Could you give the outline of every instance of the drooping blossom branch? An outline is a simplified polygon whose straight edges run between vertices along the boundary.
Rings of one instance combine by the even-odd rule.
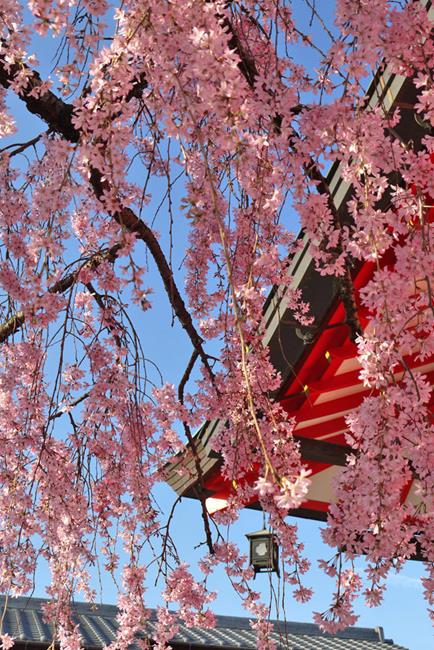
[[[304,603],[312,593],[302,582],[308,566],[296,528],[285,520],[287,509],[301,506],[308,494],[310,477],[283,405],[272,401],[282,382],[263,343],[267,328],[262,304],[271,286],[284,286],[294,328],[318,331],[300,291],[288,286],[288,257],[300,251],[287,217],[296,208],[319,271],[335,276],[351,338],[357,342],[362,380],[371,394],[347,419],[347,443],[354,451],[340,477],[325,539],[339,550],[323,568],[338,581],[331,609],[316,618],[329,631],[354,622],[353,602],[362,585],[352,563],[355,553],[366,554],[370,584],[364,594],[369,605],[380,602],[387,571],[414,554],[416,535],[426,560],[432,561],[432,470],[429,466],[430,387],[423,374],[411,371],[413,361],[428,368],[432,358],[432,249],[433,81],[434,54],[431,25],[422,2],[398,7],[383,0],[337,0],[335,23],[329,25],[315,5],[282,0],[206,1],[127,0],[114,9],[101,0],[79,4],[34,0],[25,12],[17,0],[0,0],[0,133],[11,138],[15,123],[6,103],[12,92],[46,125],[47,133],[1,149],[0,214],[1,361],[0,384],[0,500],[1,590],[15,594],[28,592],[40,553],[52,570],[47,614],[57,625],[57,640],[64,649],[80,644],[68,605],[75,592],[94,599],[89,570],[102,556],[104,568],[120,586],[118,648],[126,648],[146,621],[145,588],[154,560],[166,582],[163,592],[166,603],[179,603],[179,617],[190,624],[212,625],[207,575],[221,564],[247,609],[257,618],[258,647],[267,647],[267,609],[248,582],[252,574],[239,550],[214,530],[206,510],[204,481],[193,431],[202,421],[225,421],[211,445],[222,457],[221,475],[234,487],[225,510],[214,516],[215,522],[231,523],[245,503],[258,499],[283,551],[282,577]],[[208,551],[200,566],[202,580],[172,549],[153,490],[186,438],[190,444]],[[152,305],[153,271],[145,265],[141,241],[150,254],[170,305],[190,342],[179,388],[158,382],[149,370],[146,318],[160,311]],[[398,109],[366,99],[367,78],[387,65],[389,73],[402,75],[417,97],[413,107],[426,134],[408,142]],[[59,45],[51,78],[43,80],[33,53],[33,31],[53,35]],[[323,168],[336,160],[350,192],[337,210]],[[176,630],[176,618],[163,607],[157,612],[160,648]],[[376,266],[372,280],[357,294],[353,286],[354,268],[367,262]],[[414,476],[419,507],[401,498]],[[154,220],[165,229],[164,214],[168,216],[167,238],[157,235]],[[247,478],[253,466],[259,477],[252,486]],[[360,304],[369,321],[362,333]],[[309,68],[304,47],[316,60]],[[311,20],[320,33],[309,33]]]

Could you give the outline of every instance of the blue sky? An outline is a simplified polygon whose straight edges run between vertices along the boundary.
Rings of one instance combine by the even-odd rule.
[[[428,650],[432,645],[432,628],[427,614],[420,581],[423,570],[422,563],[409,562],[400,574],[391,574],[384,602],[380,607],[371,609],[359,602],[356,611],[359,617],[358,625],[370,627],[382,626],[387,637],[411,650]],[[141,331],[147,350],[152,351],[152,358],[156,361],[165,380],[177,384],[183,372],[190,354],[190,349],[184,333],[178,324],[171,325],[171,315],[161,282],[151,263],[148,284],[155,287],[153,311],[145,313],[137,311],[136,327]],[[331,557],[333,551],[320,542],[320,524],[298,519],[301,539],[305,542],[307,556],[312,560],[312,567],[305,579],[305,585],[314,587],[315,593],[312,601],[305,605],[298,604],[291,598],[289,588],[285,604],[285,613],[288,620],[310,621],[313,610],[322,611],[328,608],[333,583],[316,566],[316,559]],[[181,557],[193,566],[200,552],[193,547],[203,540],[199,503],[185,498],[177,508],[172,526]],[[218,571],[209,585],[219,592],[213,610],[220,614],[246,615],[222,570]],[[247,551],[246,533],[262,528],[262,514],[255,511],[245,510],[228,532],[229,537]],[[40,132],[43,125],[37,118],[30,117],[18,100],[11,98],[10,105],[17,118],[19,133],[10,141],[23,141]],[[178,212],[175,224],[175,236],[174,267],[181,262],[186,242],[185,218]],[[157,497],[163,511],[169,511],[174,499],[174,494],[168,486],[160,485],[157,491]],[[105,603],[116,603],[116,590],[110,579],[103,577],[100,598]],[[44,589],[49,579],[46,566],[42,563],[36,577],[35,596],[45,597]],[[254,588],[262,591],[265,602],[269,602],[269,575],[259,575],[253,584]],[[154,587],[151,579],[148,594],[148,605],[154,606],[160,603],[161,584]],[[162,232],[162,242],[167,244],[167,226],[163,218],[155,227]],[[287,215],[288,222],[297,230],[296,216],[292,213]],[[49,58],[47,49],[42,68],[48,69]],[[357,565],[364,566],[362,557]]]

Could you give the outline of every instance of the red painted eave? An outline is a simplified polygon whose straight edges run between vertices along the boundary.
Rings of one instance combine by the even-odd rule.
[[[294,432],[296,436],[345,446],[346,415],[359,406],[365,396],[376,393],[360,382],[360,365],[357,359],[357,347],[349,338],[349,329],[345,322],[345,315],[342,303],[338,302],[305,356],[293,379],[289,381],[280,399],[282,406],[296,422]],[[312,483],[308,499],[301,507],[304,516],[323,519],[333,496],[332,480],[341,469],[335,465],[304,459],[306,464],[312,471]],[[205,487],[213,494],[207,504],[210,512],[225,508],[226,498],[237,489],[235,484],[223,478],[218,467],[205,483]],[[360,304],[359,292],[371,279],[377,267],[370,261],[361,266],[353,279],[360,321],[363,328],[369,325],[369,313]],[[434,358],[423,362],[417,361],[413,356],[405,359],[409,368],[423,372],[433,381],[434,377]],[[403,500],[412,499],[414,491],[411,481],[402,496]],[[258,477],[257,467],[243,480],[253,484]],[[394,256],[392,252],[385,256],[382,265],[392,265]],[[402,376],[403,369],[398,367],[394,373],[398,382]]]

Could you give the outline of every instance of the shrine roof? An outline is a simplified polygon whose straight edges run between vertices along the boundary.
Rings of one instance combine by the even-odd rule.
[[[345,465],[347,455],[351,450],[344,442],[345,416],[351,409],[358,406],[364,395],[358,376],[355,346],[351,341],[335,278],[322,275],[316,270],[309,239],[300,232],[298,252],[290,260],[287,285],[274,288],[264,306],[265,329],[264,344],[268,347],[272,364],[279,372],[282,380],[280,388],[272,397],[280,401],[290,416],[299,416],[294,437],[300,444],[301,455],[304,460],[317,465],[315,483],[308,506],[290,512],[294,515],[325,520],[332,482],[339,468]],[[366,108],[378,106],[386,113],[399,105],[401,118],[395,129],[402,141],[412,140],[416,148],[425,133],[414,117],[415,89],[411,80],[392,73],[386,66],[373,80],[366,96]],[[217,502],[211,511],[219,509],[218,500],[226,497],[222,494],[228,487],[218,480],[222,459],[213,451],[211,440],[217,436],[226,423],[221,420],[204,423],[195,436],[195,454],[199,459],[204,482],[203,487],[205,496]],[[188,444],[166,467],[165,480],[179,495],[196,498],[197,473],[195,460]],[[326,181],[342,223],[350,222],[346,206],[352,188],[343,179],[338,161],[331,168]],[[296,325],[286,294],[289,287],[299,290],[304,301],[309,303],[316,329]],[[357,291],[366,284],[372,271],[368,262],[363,265],[354,261],[353,280]],[[367,316],[359,305],[359,318],[366,323]],[[419,370],[433,374],[434,370],[431,366]],[[249,503],[246,507],[257,508],[258,503]]]
[[[272,638],[281,650],[379,650],[388,648],[396,650],[407,650],[385,638],[381,627],[373,628],[354,627],[332,635],[322,633],[316,625],[308,623],[272,621],[274,630]],[[255,633],[250,626],[248,618],[229,616],[216,616],[216,627],[211,629],[189,628],[181,623],[178,632],[171,643],[174,650],[201,648],[215,649],[220,648],[250,650],[256,648]],[[53,627],[43,621],[42,606],[48,601],[37,598],[19,597],[21,598],[9,598],[3,622],[3,631],[16,639],[16,646],[18,650],[24,646],[29,649],[42,650],[51,644]],[[116,617],[118,610],[114,605],[93,605],[78,602],[73,605],[73,616],[83,640],[83,645],[85,649],[101,648],[113,642],[117,627]],[[154,610],[150,610],[149,634],[151,638],[155,624],[156,615]],[[3,611],[5,605],[5,597],[0,595],[0,606]],[[139,647],[134,645],[132,650]]]

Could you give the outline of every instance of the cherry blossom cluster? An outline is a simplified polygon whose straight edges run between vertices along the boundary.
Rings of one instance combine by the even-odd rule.
[[[201,498],[204,490],[192,431],[204,421],[221,420],[218,436],[210,443],[222,459],[222,476],[234,487],[226,509],[215,516],[215,524],[233,522],[247,502],[259,500],[281,549],[282,575],[299,601],[306,602],[313,592],[303,581],[309,566],[296,526],[287,522],[286,513],[306,501],[311,479],[293,435],[294,423],[275,399],[282,382],[265,345],[264,300],[272,287],[282,287],[296,327],[313,326],[310,307],[288,277],[289,260],[301,249],[289,217],[297,211],[319,273],[331,275],[369,317],[364,332],[350,313],[347,322],[357,334],[360,380],[371,393],[347,419],[347,442],[354,450],[336,484],[337,501],[331,507],[325,540],[337,550],[332,561],[320,564],[337,583],[331,609],[315,617],[323,629],[333,631],[356,622],[352,604],[363,585],[352,564],[355,554],[367,555],[369,585],[364,594],[369,606],[381,602],[386,574],[417,552],[433,563],[431,388],[424,372],[414,373],[411,365],[428,366],[433,354],[433,259],[431,226],[434,196],[434,110],[432,25],[424,1],[398,5],[382,0],[337,0],[334,24],[326,25],[316,6],[282,0],[182,0],[69,1],[57,0],[0,0],[0,136],[9,138],[0,152],[0,591],[13,595],[29,593],[39,557],[47,561],[51,572],[46,617],[55,622],[61,650],[81,647],[68,604],[78,592],[90,602],[96,598],[91,575],[98,560],[119,585],[119,631],[113,647],[126,649],[138,632],[146,634],[147,565],[157,565],[165,603],[179,603],[177,614],[159,607],[155,634],[158,648],[166,647],[181,620],[190,625],[213,625],[207,578],[220,564],[255,622],[259,648],[270,647],[268,610],[249,583],[253,573],[236,545],[211,532],[204,502],[200,497],[208,548],[196,572],[178,558],[169,525],[155,500],[155,486],[164,479],[166,467],[187,441]],[[142,316],[161,318],[151,293],[162,290],[193,354],[178,385],[160,380],[152,365]],[[415,107],[366,100],[369,78],[386,71],[413,80]],[[20,127],[8,105],[13,94],[44,124],[29,142],[12,141]],[[325,176],[328,165],[338,161],[341,178],[351,188],[342,207],[336,206]],[[53,70],[46,78],[38,73],[41,36],[57,44]],[[350,282],[356,268],[367,261],[376,265],[373,277],[357,296]],[[398,127],[411,118],[425,134],[416,141],[403,140]],[[188,247],[180,254],[175,233],[187,233]],[[402,498],[413,481],[417,507]],[[431,572],[424,582],[428,602],[433,602]],[[1,645],[8,650],[12,639],[2,634]],[[153,282],[154,265],[163,282]]]

